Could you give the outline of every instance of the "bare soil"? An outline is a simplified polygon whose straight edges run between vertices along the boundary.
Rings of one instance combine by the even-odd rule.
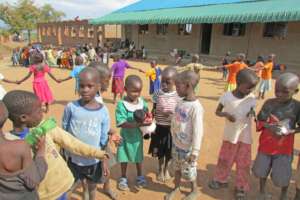
[[[225,83],[221,78],[221,72],[214,72],[202,71],[201,75],[199,99],[205,109],[204,128],[204,137],[201,149],[200,157],[198,163],[198,181],[200,194],[199,199],[204,200],[220,199],[225,200],[233,200],[235,170],[233,167],[230,180],[230,188],[224,189],[218,191],[214,191],[208,188],[207,184],[212,177],[215,169],[219,151],[222,141],[224,123],[224,119],[218,117],[214,114],[217,106],[220,95],[222,95]],[[128,170],[128,175],[130,187],[130,191],[126,192],[121,192],[116,189],[116,181],[120,175],[120,169],[118,165],[114,166],[111,172],[112,176],[112,189],[117,192],[119,199],[129,200],[150,199],[163,199],[163,196],[172,189],[173,185],[172,181],[165,184],[156,181],[157,164],[157,160],[151,157],[147,153],[148,151],[149,141],[145,141],[144,150],[145,155],[144,166],[144,172],[149,184],[147,188],[139,190],[134,187],[136,174],[135,166],[130,166]],[[46,116],[54,116],[60,123],[63,113],[64,106],[69,102],[78,98],[74,93],[74,80],[58,84],[48,78],[50,86],[53,92],[56,101],[50,106],[50,111]],[[27,69],[20,67],[11,67],[8,63],[8,59],[1,61],[0,72],[8,79],[19,79],[27,74]],[[112,127],[115,127],[115,116],[114,118],[115,105],[111,103],[112,95],[110,91],[104,94],[106,105],[109,109],[112,122]],[[3,84],[7,91],[17,89],[32,91],[32,78],[21,85]],[[140,75],[144,82],[144,86],[142,94],[146,99],[150,99],[148,92],[148,81],[144,75],[135,71],[128,70],[126,74],[135,74]],[[252,175],[251,180],[252,189],[248,196],[250,200],[254,200],[258,192],[258,180]],[[259,133],[253,132],[252,160],[256,157],[258,139]],[[268,190],[276,200],[279,196],[280,190],[269,181],[268,184]],[[69,70],[53,69],[54,74],[59,78],[68,77]],[[175,199],[182,199],[189,191],[188,183],[183,183],[182,194]],[[131,65],[145,69],[150,67],[148,63],[140,62],[130,62]],[[99,186],[99,191],[97,194],[97,199],[109,199],[103,193],[102,186]],[[289,198],[294,197],[295,185],[292,179],[289,191]],[[73,195],[72,199],[80,199],[81,190],[79,190]],[[300,147],[299,136],[296,136],[295,147]],[[10,121],[5,126],[4,130],[8,131],[11,127]],[[293,162],[293,168],[294,170],[298,159],[296,156]],[[259,100],[257,108],[259,110],[263,102]],[[267,94],[268,98],[273,96],[273,91]],[[299,94],[295,97],[299,99]]]

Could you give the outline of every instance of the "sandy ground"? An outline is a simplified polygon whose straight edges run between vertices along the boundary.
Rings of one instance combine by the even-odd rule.
[[[233,168],[230,180],[230,188],[214,191],[209,189],[207,184],[212,177],[214,172],[218,156],[219,149],[221,144],[224,124],[224,119],[215,116],[214,112],[217,106],[219,97],[223,94],[224,82],[220,78],[221,72],[212,72],[202,71],[201,75],[199,99],[204,107],[205,111],[204,126],[204,137],[198,164],[198,181],[200,194],[199,199],[204,200],[220,199],[225,200],[230,200],[234,199],[233,193],[234,189],[234,184],[235,170]],[[137,190],[134,186],[136,174],[135,166],[130,166],[128,170],[128,175],[130,187],[130,191],[126,192],[121,192],[116,189],[116,181],[120,175],[120,170],[117,164],[112,170],[112,188],[117,192],[119,199],[133,200],[144,199],[163,199],[164,194],[170,191],[173,186],[172,181],[168,183],[164,184],[156,181],[157,160],[147,155],[149,143],[149,141],[145,141],[144,150],[145,154],[144,167],[144,173],[149,183],[146,189]],[[64,106],[69,102],[78,98],[74,93],[74,80],[58,84],[48,78],[52,90],[56,101],[50,108],[50,112],[46,116],[54,116],[60,122],[62,117]],[[7,62],[1,61],[0,72],[8,79],[19,79],[27,74],[27,69],[19,67],[11,67]],[[104,95],[106,104],[109,109],[112,122],[112,127],[115,127],[115,121],[114,117],[115,105],[111,103],[112,97],[112,93],[108,92]],[[19,89],[32,91],[32,84],[30,79],[21,85],[3,84],[7,90]],[[249,199],[253,200],[258,192],[258,182],[256,178],[252,176],[251,181],[252,190],[249,195]],[[132,73],[140,75],[144,81],[143,96],[149,99],[148,90],[148,80],[139,72],[128,70],[127,75]],[[253,132],[253,139],[252,153],[253,159],[255,158],[259,133]],[[273,186],[269,180],[268,185],[268,189],[273,195],[273,199],[277,199],[279,195],[279,190]],[[65,70],[55,69],[53,71],[56,76],[60,78],[68,76],[69,71]],[[149,64],[141,62],[129,62],[134,66],[145,69],[149,68]],[[182,195],[175,199],[180,199],[184,197],[189,190],[185,182],[182,189]],[[290,199],[294,196],[295,186],[292,180],[289,192]],[[97,199],[110,199],[102,194],[101,186],[99,186],[99,191],[97,194]],[[80,199],[80,190],[74,194],[72,199]],[[299,136],[296,139],[295,147],[300,147]],[[8,122],[5,127],[5,130],[9,130],[12,125]],[[259,101],[257,109],[259,109],[264,101]],[[293,168],[295,169],[297,159],[294,159]],[[269,92],[268,97],[273,96],[273,92]],[[300,98],[299,94],[296,98]]]

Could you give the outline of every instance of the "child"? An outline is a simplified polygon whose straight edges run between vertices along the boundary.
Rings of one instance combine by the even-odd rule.
[[[227,181],[234,163],[236,163],[236,199],[241,200],[246,199],[246,194],[250,189],[249,179],[250,175],[251,155],[251,145],[252,141],[251,132],[251,121],[250,114],[254,111],[256,104],[255,96],[251,93],[255,88],[259,80],[254,71],[247,69],[240,70],[237,75],[237,88],[231,92],[227,92],[221,97],[216,112],[216,116],[223,117],[226,119],[225,124],[223,142],[222,146],[220,150],[218,162],[213,180],[209,184],[210,189],[218,189],[229,186],[228,185]]]
[[[169,166],[171,158],[172,147],[171,124],[171,120],[173,115],[175,111],[175,107],[180,100],[175,89],[175,79],[177,72],[174,67],[166,67],[162,73],[162,77],[161,90],[153,94],[153,111],[155,118],[157,126],[155,132],[151,137],[151,141],[149,149],[149,153],[154,157],[158,157],[158,169],[157,180],[164,182],[170,179],[169,171]]]
[[[100,91],[95,98],[98,103],[104,104],[103,97],[102,99],[102,94],[108,90],[109,85],[111,77],[111,72],[109,68],[104,64],[102,64],[98,62],[91,62],[88,67],[93,67],[97,69],[99,73],[100,83],[101,88]],[[110,173],[108,169],[107,173],[108,172],[104,178],[103,183],[104,181],[103,188],[104,192],[112,199],[117,199],[117,195],[111,190],[110,181]],[[121,142],[122,138],[117,134],[115,130],[111,128],[108,133],[109,135],[109,141],[113,142],[117,147]],[[111,152],[111,150],[110,145],[107,145],[106,150],[109,154],[110,158],[109,168],[112,168],[115,163],[115,159]]]
[[[228,70],[225,66],[229,64],[230,64],[229,57],[231,54],[231,53],[229,50],[225,55],[223,59],[222,60],[222,65],[223,77],[222,75],[223,80],[226,80],[227,79],[228,71]]]
[[[114,63],[112,66],[111,70],[113,74],[112,75],[112,92],[114,95],[114,103],[116,103],[116,99],[118,94],[120,94],[120,98],[122,99],[124,90],[124,83],[125,69],[133,69],[137,70],[139,69],[130,66],[125,60],[121,60],[119,56],[117,54],[114,58]]]
[[[194,90],[199,80],[199,76],[193,71],[185,71],[178,75],[175,81],[177,94],[184,99],[181,102],[177,104],[172,120],[171,125],[172,141],[173,139],[172,155],[175,173],[175,186],[174,190],[165,196],[165,200],[173,200],[178,192],[180,192],[180,182],[182,177],[191,183],[192,192],[185,198],[191,200],[198,200],[197,175],[197,162],[199,154],[203,133],[203,107],[197,98],[196,98]]]
[[[201,70],[205,69],[208,70],[215,70],[219,68],[217,67],[211,67],[205,66],[200,63],[200,58],[198,54],[194,54],[192,57],[191,63],[188,64],[188,65],[180,67],[177,67],[177,72],[190,71],[188,70],[193,71],[200,77],[200,74]],[[198,95],[199,93],[199,83],[198,83],[195,89],[195,94]]]
[[[11,57],[13,65],[13,66],[17,66],[19,63],[18,55],[17,48],[14,48],[12,54],[12,59]]]
[[[19,81],[16,83],[20,84],[30,78],[33,73],[34,75],[33,86],[33,90],[34,92],[38,97],[41,102],[45,104],[45,112],[47,113],[49,110],[49,104],[53,102],[53,98],[52,93],[45,78],[45,74],[48,73],[51,78],[58,83],[61,81],[57,80],[51,72],[51,68],[47,65],[43,63],[43,56],[41,53],[35,52],[32,57],[33,61],[33,66],[32,64],[29,68],[29,73],[23,78]]]
[[[100,78],[96,69],[88,67],[81,71],[79,77],[79,93],[81,97],[80,99],[70,103],[65,108],[62,124],[64,130],[66,130],[80,140],[88,144],[97,148],[104,149],[107,144],[108,138],[108,133],[110,125],[110,120],[108,111],[106,107],[96,101],[95,97],[100,88]],[[69,166],[72,171],[75,178],[75,181],[79,179],[83,185],[84,191],[88,191],[88,197],[84,196],[84,199],[95,200],[96,184],[100,181],[102,174],[102,169],[105,173],[108,169],[104,168],[108,165],[103,163],[103,168],[102,163],[95,159],[90,159],[72,154],[71,153],[68,162]]]
[[[20,140],[10,141],[5,138],[2,128],[4,124],[8,117],[8,112],[3,102],[0,102],[0,169],[0,199],[30,199],[34,200],[39,199],[36,188],[40,182],[44,179],[47,169],[47,165],[45,161],[45,139],[41,140],[37,147],[35,156],[34,160],[32,159],[30,146],[24,141]]]
[[[275,98],[270,99],[265,102],[258,116],[257,131],[262,131],[259,140],[258,153],[253,166],[253,172],[256,177],[260,178],[260,199],[267,199],[268,195],[266,194],[265,187],[267,178],[271,170],[271,178],[275,186],[281,187],[281,193],[280,200],[287,200],[288,198],[287,193],[290,180],[292,173],[292,167],[291,165],[293,157],[294,133],[299,132],[300,118],[300,102],[294,99],[293,96],[298,92],[299,78],[296,74],[290,73],[284,73],[276,80],[275,89]]]
[[[5,78],[4,77],[0,72],[0,81],[2,81],[8,83],[13,83],[17,84],[17,81],[12,81]],[[2,100],[6,93],[6,91],[0,83],[0,100]]]
[[[228,69],[229,73],[227,81],[227,85],[226,86],[225,91],[234,91],[232,90],[236,89],[236,76],[239,71],[247,67],[247,66],[244,62],[245,58],[245,54],[241,53],[237,55],[237,59],[234,63],[225,65],[226,68]]]
[[[117,127],[121,127],[121,131],[122,143],[118,146],[117,153],[117,160],[121,165],[121,177],[118,182],[118,188],[123,191],[128,190],[128,183],[126,175],[127,167],[128,163],[136,163],[137,174],[136,183],[138,187],[146,187],[146,180],[142,173],[143,149],[143,139],[142,134],[139,127],[144,126],[151,125],[138,123],[134,120],[133,115],[134,111],[141,109],[148,109],[146,103],[140,96],[143,87],[142,81],[137,75],[131,75],[126,78],[125,83],[125,90],[127,94],[124,99],[118,102],[117,107],[115,112],[116,120]]]
[[[68,77],[64,79],[61,79],[58,81],[63,82],[69,80],[73,78],[75,78],[75,94],[77,94],[79,89],[79,75],[81,71],[85,68],[85,65],[83,63],[83,58],[80,56],[76,56],[75,61],[75,66]]]
[[[139,70],[140,72],[145,73],[146,76],[149,77],[150,84],[149,93],[151,95],[156,92],[159,91],[161,83],[160,77],[161,75],[161,69],[157,66],[157,62],[154,60],[153,59],[150,63],[151,69],[147,71]]]
[[[261,78],[262,78],[259,88],[259,94],[258,99],[264,99],[265,95],[265,91],[266,92],[270,90],[271,90],[272,76],[272,72],[274,65],[274,60],[275,56],[276,55],[272,54],[268,56],[268,60],[266,64],[261,68],[262,70]]]
[[[44,179],[40,184],[38,189],[39,195],[41,200],[51,199],[52,200],[67,200],[66,193],[71,187],[74,181],[73,176],[66,163],[60,154],[58,147],[64,148],[70,152],[82,156],[100,159],[107,159],[107,154],[98,148],[94,148],[80,141],[59,127],[58,126],[46,133],[46,162],[48,165],[48,170]],[[13,129],[10,136],[14,135],[18,137],[22,133],[24,138],[29,132],[28,128],[36,127],[40,124],[43,118],[42,106],[37,96],[30,92],[18,90],[11,91],[6,94],[3,100],[9,112],[9,118],[13,123]]]

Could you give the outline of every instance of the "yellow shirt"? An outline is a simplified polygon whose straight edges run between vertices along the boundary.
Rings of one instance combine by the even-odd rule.
[[[191,63],[187,65],[182,67],[178,67],[177,70],[180,74],[180,72],[189,71],[193,71],[198,74],[199,74],[201,70],[205,68],[202,64],[198,63]]]
[[[103,159],[105,152],[99,149],[90,146],[84,143],[77,139],[67,132],[57,126],[46,134],[46,154],[45,158],[48,165],[48,170],[44,179],[40,184],[38,188],[38,192],[41,200],[54,200],[58,198],[70,189],[74,182],[74,178],[72,174],[65,161],[60,154],[58,146],[63,148],[73,153],[78,155],[83,156],[94,158]],[[11,134],[6,136],[7,139],[14,139]]]
[[[156,73],[155,68],[151,68],[150,70],[146,71],[145,75],[147,76],[145,77],[148,77],[153,81],[157,80],[156,79]]]

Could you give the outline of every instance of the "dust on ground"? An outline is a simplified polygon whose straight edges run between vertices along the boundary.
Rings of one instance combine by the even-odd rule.
[[[217,106],[219,97],[222,95],[225,83],[221,78],[221,72],[202,71],[201,75],[199,99],[205,109],[204,122],[204,136],[198,163],[198,182],[200,194],[199,199],[204,200],[220,199],[225,200],[233,200],[235,170],[233,168],[229,182],[231,186],[227,189],[222,189],[218,191],[214,191],[208,188],[207,184],[212,178],[216,165],[219,151],[222,141],[224,123],[224,119],[220,118],[215,115],[215,110]],[[128,171],[128,175],[130,191],[126,192],[121,192],[116,189],[116,182],[120,175],[120,169],[118,165],[114,166],[111,172],[112,176],[112,189],[116,191],[120,200],[159,199],[163,199],[164,195],[172,189],[173,185],[172,181],[165,184],[156,181],[157,164],[157,160],[151,157],[147,154],[149,145],[149,141],[144,139],[144,152],[145,156],[144,163],[144,173],[149,184],[147,188],[138,190],[134,187],[135,183],[136,171],[134,165],[129,165]],[[60,123],[63,113],[64,106],[69,102],[79,98],[74,93],[74,80],[58,84],[48,77],[49,84],[51,88],[56,101],[51,105],[49,114],[46,116],[54,116]],[[0,61],[0,72],[8,79],[17,80],[26,75],[28,70],[22,67],[11,67],[9,63],[9,59]],[[104,98],[106,105],[109,109],[112,122],[112,127],[115,127],[115,116],[114,118],[115,105],[111,103],[112,95],[110,91],[104,94]],[[28,80],[21,85],[3,84],[7,91],[17,89],[32,91],[32,80]],[[126,75],[132,74],[136,74],[140,76],[145,84],[141,95],[147,99],[151,99],[148,94],[149,82],[143,74],[128,69]],[[251,180],[252,189],[248,196],[250,200],[254,200],[258,190],[258,180],[252,175]],[[259,133],[253,132],[252,160],[256,157],[257,145]],[[59,78],[63,78],[68,76],[69,70],[53,69],[54,75]],[[268,183],[268,191],[275,197],[279,197],[280,190],[271,184],[271,180]],[[133,66],[141,68],[145,70],[150,67],[148,63],[134,61],[136,62],[128,62]],[[102,186],[99,185],[99,191],[97,194],[97,200],[110,199],[103,194]],[[189,191],[188,184],[184,183],[182,189],[182,195],[175,199],[182,199]],[[289,190],[289,197],[292,198],[295,192],[295,185],[292,180]],[[73,195],[72,199],[81,199],[80,194],[81,190],[79,190]],[[296,136],[295,148],[300,147],[299,136]],[[3,130],[8,131],[12,127],[9,121]],[[296,156],[293,162],[294,173],[297,160]],[[263,101],[258,102],[257,111],[262,105]],[[273,97],[273,91],[267,94],[267,97]],[[298,100],[300,95],[297,95]]]

